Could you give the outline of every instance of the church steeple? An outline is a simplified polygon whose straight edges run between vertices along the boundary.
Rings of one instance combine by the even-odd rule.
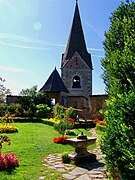
[[[61,67],[63,67],[70,58],[72,58],[72,57],[76,51],[79,53],[79,54],[84,60],[89,67],[90,68],[92,69],[91,55],[88,52],[86,46],[83,30],[80,16],[78,4],[78,0],[76,0],[76,4],[75,9],[73,20],[70,33],[66,49],[65,53],[63,54]]]

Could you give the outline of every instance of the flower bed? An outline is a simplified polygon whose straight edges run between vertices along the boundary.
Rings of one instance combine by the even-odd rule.
[[[97,119],[94,120],[92,120],[93,123],[98,124],[102,126],[106,126],[104,119],[103,121],[101,121]]]
[[[18,128],[17,128],[13,126],[7,125],[3,125],[5,126],[0,126],[0,133],[13,133],[18,132]]]
[[[66,144],[66,139],[68,139],[68,137],[66,136],[60,136],[58,137],[53,139],[54,144],[55,143]]]
[[[0,154],[0,171],[9,170],[10,171],[14,168],[19,166],[19,161],[17,157],[15,156],[13,152],[12,153],[2,154]]]

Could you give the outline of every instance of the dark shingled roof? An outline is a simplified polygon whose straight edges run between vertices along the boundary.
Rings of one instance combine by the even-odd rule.
[[[87,50],[84,36],[82,27],[81,20],[79,12],[78,4],[76,1],[76,4],[74,16],[72,25],[69,38],[68,41],[65,53],[62,56],[62,62],[61,66],[62,68],[71,57],[72,59],[72,57],[76,51],[77,51],[84,60],[88,66],[92,69],[91,55]]]
[[[57,70],[56,71],[56,67],[55,69],[50,76],[44,85],[40,90],[40,91],[49,92],[64,92],[69,93],[69,92],[66,87],[59,74]]]

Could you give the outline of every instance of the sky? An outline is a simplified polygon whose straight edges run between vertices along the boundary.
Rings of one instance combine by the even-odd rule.
[[[42,87],[56,66],[56,68],[60,74],[61,73],[60,69],[61,65],[61,57],[65,50],[69,35],[74,13],[76,0],[0,0],[0,77],[6,80],[4,85],[11,90],[12,95],[18,95],[22,89],[30,88],[37,84],[38,90]],[[103,42],[105,38],[103,32],[108,31],[110,24],[109,18],[114,10],[121,4],[121,0],[78,0],[79,9],[86,43],[88,51],[92,55],[93,71],[93,84],[92,88],[93,94],[105,94],[105,86],[101,77],[102,72],[101,64],[101,60],[104,56]]]

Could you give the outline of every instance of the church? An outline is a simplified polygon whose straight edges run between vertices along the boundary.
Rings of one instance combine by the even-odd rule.
[[[53,71],[45,83],[39,91],[42,91],[47,93],[51,100],[53,106],[57,103],[66,107],[70,107],[71,106],[76,109],[81,110],[81,114],[86,117],[99,111],[104,106],[105,102],[105,101],[108,97],[108,95],[92,95],[92,71],[93,69],[91,55],[87,50],[85,39],[83,31],[79,9],[78,2],[78,0],[76,0],[75,9],[69,36],[66,47],[65,51],[62,55],[61,62],[61,76],[58,72],[56,68]],[[8,96],[8,99],[9,105],[15,97]]]
[[[75,109],[79,109],[83,110],[83,114],[89,114],[87,113],[93,110],[91,109],[95,110],[92,107],[94,105],[95,106],[92,101],[93,99],[98,101],[99,110],[107,97],[106,95],[98,95],[92,96],[92,71],[93,69],[91,55],[87,50],[81,19],[78,5],[78,1],[76,0],[76,2],[74,14],[71,28],[68,40],[65,51],[62,55],[61,62],[61,77],[56,69],[56,67],[44,85],[40,90],[46,92],[55,104],[58,103],[66,107],[70,107],[71,106],[75,108]]]

